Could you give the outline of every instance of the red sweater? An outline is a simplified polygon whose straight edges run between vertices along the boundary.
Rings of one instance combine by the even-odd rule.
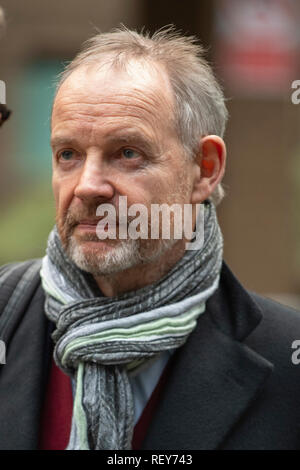
[[[60,370],[52,359],[49,382],[47,388],[45,401],[42,412],[41,428],[39,444],[39,449],[44,450],[64,450],[68,444],[71,426],[71,422],[73,406],[73,400],[71,382],[70,378]],[[131,447],[135,450],[140,449],[153,415],[154,410],[159,400],[160,394],[166,379],[168,366],[166,366],[161,377],[144,409],[142,414],[134,429],[134,433]]]

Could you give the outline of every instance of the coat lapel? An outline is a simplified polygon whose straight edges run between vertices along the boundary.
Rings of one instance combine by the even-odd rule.
[[[222,271],[220,287],[208,303],[206,311],[199,319],[196,328],[183,347],[174,354],[170,366],[166,385],[161,395],[159,404],[150,425],[142,449],[148,449],[180,450],[207,449],[217,449],[260,392],[273,367],[271,363],[241,342],[258,324],[262,316],[260,309],[252,298],[238,282],[224,264]]]

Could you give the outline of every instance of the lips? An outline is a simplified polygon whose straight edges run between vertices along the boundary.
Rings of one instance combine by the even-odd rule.
[[[83,219],[78,222],[77,227],[80,229],[78,230],[82,230],[86,231],[87,230],[95,232],[97,226],[99,222],[99,218],[98,220],[92,219]]]
[[[102,219],[95,220],[83,219],[78,222],[79,225],[97,225],[101,220]]]
[[[99,224],[100,226],[102,225],[104,226],[108,224],[110,225],[114,225],[114,223],[117,227],[119,224],[114,220],[107,220],[106,218],[102,218],[100,219],[83,219],[78,222],[78,225],[82,225],[95,226]]]
[[[103,230],[106,232],[110,231],[110,230],[114,225],[114,223],[116,228],[119,225],[114,221],[108,222],[110,221],[105,220],[105,218],[100,218],[102,219],[83,219],[78,222],[77,227],[82,230],[86,230],[95,231],[98,226],[98,230]]]

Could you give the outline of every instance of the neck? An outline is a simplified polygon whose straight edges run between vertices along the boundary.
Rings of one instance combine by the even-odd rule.
[[[95,279],[100,289],[104,296],[111,297],[116,296],[125,292],[133,291],[154,283],[160,279],[171,270],[176,263],[183,257],[185,250],[185,242],[178,240],[178,242],[168,251],[162,255],[159,259],[154,262],[136,266],[109,276],[94,276]]]

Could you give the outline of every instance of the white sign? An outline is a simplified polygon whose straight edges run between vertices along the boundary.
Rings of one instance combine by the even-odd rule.
[[[4,342],[5,341],[0,340],[0,364],[6,364],[6,346]]]
[[[6,104],[6,89],[5,82],[1,80],[0,81],[0,103],[2,104]]]

